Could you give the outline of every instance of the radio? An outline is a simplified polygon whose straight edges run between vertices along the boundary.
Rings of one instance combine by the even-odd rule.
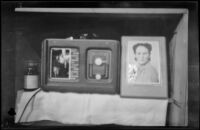
[[[114,40],[82,39],[76,39],[72,40],[66,39],[45,39],[42,44],[41,72],[41,85],[44,90],[53,91],[68,92],[72,92],[105,93],[117,93],[119,90],[119,74],[120,70],[119,68],[120,58],[119,41]]]

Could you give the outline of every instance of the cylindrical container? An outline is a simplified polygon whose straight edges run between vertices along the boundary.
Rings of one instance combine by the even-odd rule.
[[[39,76],[39,70],[38,72],[39,63],[36,61],[32,60],[28,60],[26,61],[25,62],[24,81],[24,89],[27,90],[34,90],[38,88]]]

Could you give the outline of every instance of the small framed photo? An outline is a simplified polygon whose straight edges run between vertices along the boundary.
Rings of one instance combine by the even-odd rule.
[[[58,48],[52,47],[50,50],[50,79],[63,79],[67,80],[71,78],[70,73],[71,75],[71,48]]]
[[[69,82],[78,81],[79,73],[79,65],[78,61],[79,57],[79,53],[77,48],[71,48],[63,46],[64,47],[55,47],[53,46],[49,48],[50,53],[49,58],[49,71],[48,69],[49,75],[49,81],[63,82]]]
[[[166,48],[165,37],[144,37],[140,36],[136,37],[130,36],[122,36],[122,48],[121,71],[121,80],[120,95],[126,97],[138,97],[161,98],[167,98],[168,96],[167,72],[167,65]]]

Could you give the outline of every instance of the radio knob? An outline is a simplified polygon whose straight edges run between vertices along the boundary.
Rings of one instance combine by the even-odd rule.
[[[96,58],[95,61],[96,66],[97,65],[101,65],[102,63],[102,59],[100,58]]]
[[[100,74],[96,74],[95,77],[98,81],[99,80],[101,79],[101,75]]]

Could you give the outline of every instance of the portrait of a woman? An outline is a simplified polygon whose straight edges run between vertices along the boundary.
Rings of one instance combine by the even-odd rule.
[[[128,76],[129,80],[135,83],[158,83],[159,81],[159,76],[157,70],[151,63],[151,59],[152,45],[148,43],[138,43],[133,45],[132,49],[134,56],[135,57],[131,60],[135,60],[135,63],[133,64],[129,64],[128,67]]]

